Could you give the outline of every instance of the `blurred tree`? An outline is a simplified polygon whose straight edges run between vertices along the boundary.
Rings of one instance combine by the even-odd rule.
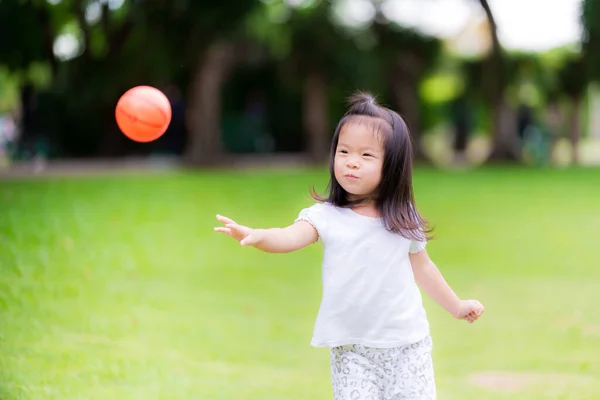
[[[600,0],[583,0],[581,7],[582,39],[582,52],[588,73],[591,79],[596,81],[600,80],[600,53],[597,51],[600,46]]]
[[[435,65],[441,50],[441,44],[438,39],[420,34],[413,30],[407,29],[388,21],[387,21],[380,12],[373,25],[373,29],[377,42],[375,53],[377,58],[381,63],[381,68],[390,88],[397,109],[403,116],[407,123],[412,134],[416,157],[421,161],[425,159],[421,146],[422,129],[421,124],[421,106],[422,100],[419,95],[419,88],[423,78]]]
[[[380,2],[373,1],[374,18],[369,22],[356,25],[340,20],[337,8],[342,2],[299,1],[300,6],[292,7],[284,0],[273,0],[265,4],[263,12],[281,15],[287,13],[282,19],[284,23],[265,25],[256,23],[262,19],[256,18],[254,30],[262,42],[267,44],[275,56],[284,61],[284,69],[292,75],[299,75],[302,79],[304,127],[308,141],[308,150],[314,160],[322,160],[326,158],[330,135],[329,108],[328,99],[332,99],[337,88],[345,88],[344,98],[353,90],[360,88],[391,96],[395,106],[406,119],[413,135],[417,155],[422,156],[420,145],[421,124],[419,84],[427,71],[434,65],[441,46],[438,40],[419,34],[412,30],[403,28],[385,19],[380,9]]]
[[[326,161],[329,151],[329,144],[330,132],[328,83],[332,78],[332,72],[335,73],[336,60],[342,47],[348,44],[340,34],[339,30],[332,22],[330,18],[330,7],[325,1],[313,8],[294,12],[287,24],[291,31],[291,52],[288,59],[302,78],[303,108],[303,123],[305,134],[308,140],[308,152],[314,162]]]
[[[600,82],[600,55],[597,50],[600,46],[600,0],[583,0],[581,7],[582,39],[581,51],[572,55],[558,72],[558,81],[557,90],[567,96],[571,105],[570,114],[570,137],[572,148],[572,159],[574,163],[579,163],[579,156],[578,145],[581,138],[581,123],[582,105],[589,83],[593,81]]]
[[[330,109],[329,105],[332,89],[332,83],[351,76],[361,62],[357,56],[358,50],[350,34],[335,23],[332,17],[332,6],[330,2],[309,1],[299,2],[296,7],[283,0],[273,0],[264,4],[262,9],[255,15],[250,26],[253,36],[270,49],[271,55],[282,62],[282,71],[287,76],[297,76],[301,81],[303,128],[305,134],[307,151],[313,162],[321,162],[327,159],[331,134]],[[266,24],[262,21],[276,19],[275,23]]]
[[[114,153],[118,147],[137,147],[118,134],[112,115],[117,98],[123,91],[136,84],[153,84],[160,87],[173,81],[184,85],[190,83],[187,91],[189,99],[188,112],[189,142],[185,158],[192,163],[210,162],[220,154],[220,89],[230,67],[235,52],[230,38],[248,12],[257,4],[258,0],[205,0],[201,2],[188,0],[165,0],[125,2],[121,3],[102,0],[65,0],[50,2],[43,0],[25,0],[21,1],[0,1],[0,24],[4,37],[15,38],[0,43],[0,55],[13,70],[25,71],[36,62],[46,63],[52,71],[51,87],[46,90],[44,110],[54,120],[62,120],[62,127],[46,123],[44,127],[68,136],[62,140],[76,153],[90,155],[99,140],[107,153]],[[24,84],[24,97],[32,97],[32,85]],[[90,127],[89,120],[103,121]],[[78,143],[88,149],[73,148]],[[65,47],[71,47],[70,54],[65,54]]]
[[[169,57],[172,67],[180,70],[184,81],[188,82],[187,93],[187,117],[188,138],[184,158],[188,164],[195,165],[217,162],[223,153],[223,147],[221,141],[221,106],[222,86],[240,56],[237,38],[240,37],[244,20],[258,4],[258,0],[205,0],[201,1],[187,0],[156,0],[146,5],[147,24],[152,30],[151,34],[162,44],[161,48]]]
[[[492,42],[491,50],[485,61],[485,69],[483,72],[485,75],[483,87],[488,98],[491,108],[491,119],[493,143],[492,153],[490,158],[494,161],[520,160],[520,148],[514,124],[514,118],[508,105],[505,98],[505,89],[508,83],[507,74],[507,63],[506,58],[498,37],[498,31],[496,22],[494,16],[487,0],[478,0],[486,15],[489,25]]]
[[[579,52],[571,56],[557,72],[558,82],[557,80],[556,89],[559,94],[566,97],[570,105],[569,116],[569,137],[571,144],[571,153],[572,161],[575,165],[579,163],[579,145],[582,134],[581,120],[582,116],[582,108],[586,91],[589,83],[589,78],[585,56]]]
[[[35,2],[31,0],[23,1],[0,1],[0,35],[4,38],[0,42],[0,57],[5,65],[13,71],[20,71],[28,69],[35,61],[48,61],[55,70],[57,61],[54,55],[53,47],[56,27],[61,18],[53,18],[53,8],[46,2]]]
[[[109,2],[84,2],[80,0],[64,0],[56,2],[29,0],[0,2],[0,26],[3,37],[12,39],[0,41],[0,56],[8,67],[19,77],[22,90],[22,141],[27,142],[36,142],[43,136],[49,136],[49,131],[64,132],[68,131],[64,125],[77,119],[68,120],[61,115],[63,111],[78,115],[89,129],[89,119],[79,112],[88,105],[90,98],[96,104],[105,98],[102,93],[107,86],[105,81],[95,86],[98,81],[92,72],[102,59],[115,57],[122,50],[135,24],[129,12],[135,6],[125,5],[116,11],[109,10]],[[40,88],[38,80],[41,64],[50,72],[45,89]],[[62,102],[73,107],[61,110]],[[54,124],[62,119],[62,129]],[[68,98],[79,101],[65,102]]]

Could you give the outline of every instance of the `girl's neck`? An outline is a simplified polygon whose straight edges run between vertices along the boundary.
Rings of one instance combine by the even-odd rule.
[[[362,201],[362,202],[351,207],[353,211],[361,215],[374,218],[378,218],[381,216],[376,203],[375,199],[369,198]],[[350,201],[354,201],[360,199],[355,196],[350,195],[349,198]]]
[[[367,217],[374,218],[378,218],[382,217],[378,209],[373,205],[369,206],[369,205],[362,205],[358,206],[352,207],[352,211],[353,211],[358,214]]]

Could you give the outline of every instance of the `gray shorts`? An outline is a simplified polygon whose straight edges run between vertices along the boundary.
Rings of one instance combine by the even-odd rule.
[[[372,348],[359,345],[348,345],[330,348],[331,366],[334,400],[398,400],[403,399],[436,400],[436,391],[431,353],[432,349],[432,341],[429,336],[414,344],[393,348]]]

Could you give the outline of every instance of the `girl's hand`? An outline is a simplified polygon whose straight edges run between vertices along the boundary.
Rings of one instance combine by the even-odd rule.
[[[260,230],[253,229],[239,224],[229,218],[217,214],[216,218],[218,221],[224,224],[224,227],[216,227],[213,229],[217,232],[221,232],[226,234],[238,241],[243,246],[254,245],[258,243],[262,239],[262,235],[260,234]]]
[[[483,305],[479,301],[475,300],[461,300],[459,306],[458,310],[455,314],[454,317],[458,319],[463,319],[471,323],[475,321],[481,316],[485,309]]]

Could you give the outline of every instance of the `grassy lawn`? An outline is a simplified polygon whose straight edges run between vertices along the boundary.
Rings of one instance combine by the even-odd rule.
[[[245,247],[212,231],[217,212],[256,227],[282,226],[292,222],[302,208],[312,203],[307,192],[312,184],[323,190],[327,176],[317,171],[172,173],[167,175],[81,178],[0,182],[0,399],[237,399],[331,399],[328,351],[311,348],[309,342],[320,299],[320,248],[316,245],[291,255],[270,255]],[[559,171],[491,169],[465,173],[453,173],[422,169],[414,176],[419,207],[436,227],[436,238],[427,249],[460,296],[478,298],[488,307],[484,318],[473,325],[453,320],[427,298],[426,304],[432,327],[439,400],[522,399],[600,399],[600,265],[598,256],[600,216],[600,170],[567,170]]]

